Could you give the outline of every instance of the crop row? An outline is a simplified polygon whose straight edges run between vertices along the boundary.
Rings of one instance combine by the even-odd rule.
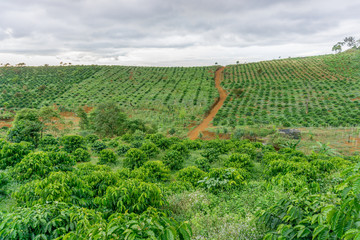
[[[360,58],[358,53],[346,53],[338,55],[331,55],[316,57],[279,60],[229,66],[225,70],[223,85],[230,94],[214,120],[214,125],[229,125],[227,126],[262,124],[279,124],[287,127],[294,126],[352,126],[360,124],[360,75],[356,67],[359,61],[355,59]]]

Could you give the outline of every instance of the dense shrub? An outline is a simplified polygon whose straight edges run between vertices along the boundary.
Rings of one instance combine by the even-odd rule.
[[[167,166],[172,170],[178,170],[182,168],[184,161],[184,157],[180,152],[173,150],[170,150],[166,151],[164,156],[163,156],[162,160],[166,166]]]
[[[147,182],[165,182],[170,180],[170,170],[160,161],[146,161],[143,166],[139,168],[132,171],[131,175],[132,177],[140,179]]]
[[[187,157],[189,156],[189,151],[185,145],[186,144],[181,143],[178,143],[171,145],[170,150],[178,151],[182,156],[186,158]]]
[[[107,146],[104,142],[100,140],[98,140],[94,141],[91,145],[91,150],[95,152],[95,153],[99,153],[103,150],[107,148]]]
[[[141,150],[149,157],[147,158],[151,158],[157,155],[160,151],[159,148],[153,143],[151,142],[147,142],[141,145],[143,146],[140,147],[140,151]]]
[[[71,170],[72,168],[75,164],[76,163],[74,157],[70,154],[64,151],[60,151],[58,152],[49,152],[48,154],[51,162],[54,167],[54,170],[59,170],[64,171]]]
[[[285,160],[285,156],[280,154],[276,152],[268,152],[263,155],[263,162],[266,163],[270,163],[271,161],[278,160]]]
[[[54,137],[51,135],[47,135],[45,136],[39,140],[39,144],[38,147],[43,150],[46,151],[56,150],[59,146],[59,140]]]
[[[127,153],[127,151],[131,148],[130,145],[126,144],[121,144],[117,147],[116,152],[119,156],[122,156]]]
[[[91,160],[91,156],[89,152],[86,150],[82,148],[79,148],[75,150],[73,154],[75,158],[75,161],[78,162],[89,162]]]
[[[317,174],[316,170],[310,163],[306,162],[297,162],[281,160],[275,160],[270,162],[268,166],[265,170],[265,172],[271,176],[276,176],[280,174],[284,175],[288,173],[291,173],[296,176],[305,176],[309,179],[315,179]]]
[[[4,172],[0,172],[0,196],[2,195],[6,195],[7,193],[6,186],[10,181],[8,174]]]
[[[210,168],[209,160],[205,158],[199,158],[195,160],[195,163],[197,167],[206,172],[207,172],[211,169]]]
[[[227,160],[224,165],[227,167],[238,168],[242,168],[248,170],[252,167],[252,163],[249,155],[247,154],[246,154],[232,153]]]
[[[105,149],[101,151],[99,155],[100,155],[99,158],[99,164],[115,164],[116,162],[116,154],[110,149]]]
[[[93,144],[95,141],[99,139],[100,138],[96,135],[94,134],[90,134],[85,137],[85,142],[89,144]]]
[[[256,147],[251,143],[247,143],[242,145],[237,148],[236,147],[236,152],[242,154],[247,154],[251,159],[255,159],[256,155]]]
[[[4,142],[2,148],[0,152],[0,169],[4,169],[9,166],[13,166],[21,161],[21,159],[25,156],[30,153],[30,147],[31,144],[26,142],[16,143],[10,143]]]
[[[177,179],[181,181],[190,182],[193,186],[197,186],[198,185],[198,181],[203,179],[206,175],[206,173],[198,168],[194,166],[190,166],[180,170],[177,174]]]
[[[36,204],[43,204],[51,202],[62,202],[75,204],[81,206],[93,206],[93,197],[94,193],[92,192],[88,183],[83,180],[73,172],[52,172],[49,176],[41,180],[32,181],[21,186],[12,196],[20,203],[24,204],[28,206],[32,206]]]
[[[26,180],[32,178],[43,178],[47,176],[50,172],[54,170],[52,161],[51,161],[48,153],[44,152],[33,152],[35,153],[31,153],[22,159],[19,163],[15,165],[14,169],[15,177],[19,180]]]
[[[221,153],[218,149],[214,148],[207,148],[205,149],[200,153],[202,157],[206,158],[210,164],[211,163],[215,162],[220,159],[219,158],[219,157]]]
[[[94,202],[105,208],[114,212],[126,212],[124,211],[140,213],[145,211],[149,207],[153,207],[157,208],[163,206],[162,195],[161,190],[155,184],[151,183],[147,183],[136,180],[131,179],[131,180],[122,181],[118,186],[112,187],[108,187],[104,196],[100,198],[96,198]]]
[[[62,236],[67,233],[84,227],[84,223],[88,224],[86,228],[87,230],[89,226],[99,224],[102,219],[100,214],[92,210],[69,205],[64,203],[57,203],[53,204],[36,205],[28,208],[17,207],[13,212],[4,214],[2,217],[2,223],[0,226],[0,239],[55,239]]]
[[[125,159],[123,161],[124,166],[131,169],[137,168],[142,166],[148,159],[147,155],[142,151],[138,149],[134,148],[130,148],[125,155]]]
[[[82,136],[76,135],[69,135],[62,137],[61,142],[62,145],[64,150],[67,152],[71,153],[75,151],[76,149],[80,148],[84,148],[84,139]]]
[[[202,145],[202,144],[201,140],[193,140],[187,139],[183,141],[183,144],[189,149],[193,150],[197,150],[201,149]]]
[[[216,149],[217,152],[219,152],[219,154],[224,154],[228,152],[231,148],[232,146],[231,142],[227,142],[226,140],[215,139],[217,140],[213,140],[207,141],[205,142],[203,148],[207,149],[209,148]]]
[[[200,186],[213,193],[217,193],[221,191],[223,191],[235,189],[240,187],[244,185],[245,176],[245,172],[244,171],[240,169],[228,168],[212,168],[209,173],[208,176],[198,182]]]

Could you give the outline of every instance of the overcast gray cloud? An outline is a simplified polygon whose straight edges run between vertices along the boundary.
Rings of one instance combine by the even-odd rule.
[[[252,61],[292,56],[301,56],[330,53],[332,45],[346,36],[353,35],[359,38],[360,20],[359,14],[360,4],[358,0],[345,0],[341,1],[327,0],[189,0],[66,0],[59,1],[46,0],[0,0],[0,62],[4,63],[8,62],[13,63],[24,62],[30,65],[57,64],[61,61],[76,64],[165,65],[210,65],[216,61],[222,64],[229,64],[238,61]]]

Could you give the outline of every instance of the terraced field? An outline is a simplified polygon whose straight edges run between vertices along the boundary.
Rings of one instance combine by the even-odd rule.
[[[213,122],[214,125],[221,126],[251,125],[258,124],[266,125],[271,124],[281,125],[286,127],[295,126],[302,126],[306,127],[313,126],[355,126],[360,124],[360,56],[359,51],[349,51],[341,54],[280,60],[226,66],[223,87],[228,91],[229,95]]]

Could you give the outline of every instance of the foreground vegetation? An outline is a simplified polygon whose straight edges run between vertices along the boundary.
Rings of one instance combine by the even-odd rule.
[[[296,143],[277,151],[270,145],[250,141],[235,135],[229,140],[191,140],[165,136],[141,125],[134,129],[134,120],[129,120],[119,113],[123,132],[114,133],[102,132],[107,127],[96,122],[97,116],[111,110],[111,103],[101,111],[95,110],[90,119],[89,128],[103,136],[121,134],[117,137],[100,139],[96,134],[53,136],[43,129],[48,126],[44,121],[51,111],[27,109],[18,112],[14,126],[10,129],[6,139],[0,140],[0,239],[7,239],[357,239],[360,235],[358,197],[360,193],[359,156],[345,157],[337,156],[328,148],[320,148],[308,156],[296,149]]]

